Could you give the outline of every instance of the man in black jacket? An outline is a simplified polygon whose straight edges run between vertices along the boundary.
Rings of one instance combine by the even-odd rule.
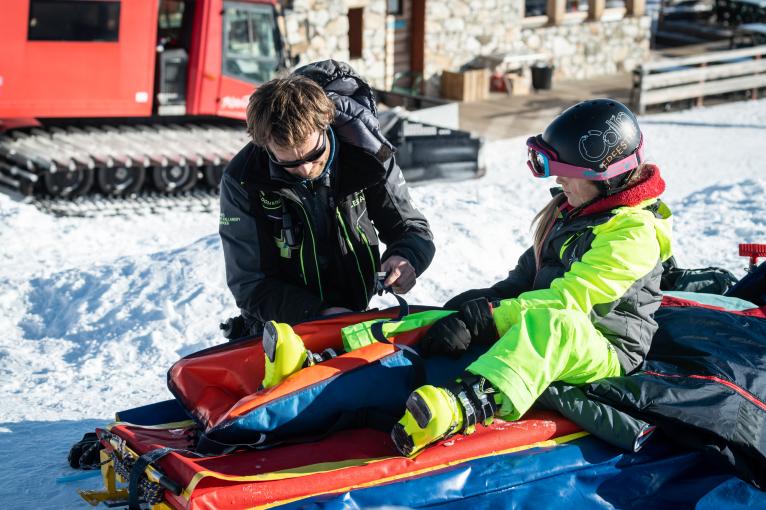
[[[434,257],[434,245],[427,220],[412,205],[404,178],[394,159],[392,147],[380,132],[370,87],[347,65],[330,60],[305,66],[288,77],[275,79],[259,87],[250,99],[247,111],[247,129],[253,140],[232,159],[222,177],[220,229],[228,284],[244,318],[245,333],[256,334],[268,319],[293,324],[319,315],[364,310],[375,291],[377,271],[388,273],[384,283],[398,293],[407,293]],[[387,247],[380,256],[378,237]]]

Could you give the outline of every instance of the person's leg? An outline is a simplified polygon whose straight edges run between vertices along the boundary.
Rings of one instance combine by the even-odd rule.
[[[493,413],[511,421],[519,418],[551,382],[559,380],[574,384],[583,384],[607,377],[620,375],[621,369],[614,349],[609,342],[591,323],[588,316],[580,312],[566,310],[530,309],[523,312],[519,323],[515,325],[486,352],[467,368],[468,378],[472,375],[480,382],[460,386],[457,391],[434,391],[428,386],[417,389],[408,400],[405,415],[392,432],[392,439],[404,455],[415,453],[427,445],[455,432],[470,432],[473,423],[490,421]],[[448,426],[439,425],[448,420],[440,416],[435,418],[437,413],[450,414],[452,418]],[[449,413],[455,403],[459,403],[462,413]]]
[[[483,355],[468,367],[467,371],[487,378],[503,396],[503,404],[498,415],[505,419],[514,420],[523,415],[551,382],[561,381],[576,385],[588,383],[602,378],[621,375],[621,368],[614,348],[604,335],[594,327],[588,316],[578,311],[545,309],[528,309],[523,312],[519,323],[515,325]]]

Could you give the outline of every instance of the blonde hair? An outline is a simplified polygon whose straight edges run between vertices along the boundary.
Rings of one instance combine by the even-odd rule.
[[[536,214],[531,223],[531,229],[533,232],[533,244],[536,264],[539,269],[541,263],[540,259],[542,250],[542,245],[546,238],[549,230],[560,214],[561,208],[566,201],[566,197],[562,192],[555,196]],[[641,163],[632,173],[621,188],[628,188],[640,181],[645,177],[645,169],[648,163]],[[603,194],[600,194],[598,198],[603,198]]]
[[[281,147],[294,147],[306,141],[313,132],[327,129],[334,118],[335,105],[318,84],[309,78],[299,75],[291,75],[286,77],[274,79],[258,87],[250,98],[246,113],[247,131],[256,145],[265,146],[270,142]]]

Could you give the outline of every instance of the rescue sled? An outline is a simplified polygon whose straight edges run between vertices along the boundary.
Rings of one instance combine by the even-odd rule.
[[[360,508],[380,506],[463,508],[533,507],[538,508],[690,507],[705,508],[766,508],[766,494],[755,487],[766,463],[766,433],[746,444],[721,432],[678,421],[662,406],[664,394],[688,394],[691,403],[701,389],[710,400],[718,393],[753,421],[766,417],[766,378],[760,365],[766,355],[766,306],[734,311],[668,296],[657,315],[660,342],[653,364],[636,375],[595,382],[588,396],[615,395],[628,402],[633,381],[643,381],[637,392],[651,394],[652,402],[633,402],[646,408],[671,438],[659,433],[628,451],[611,446],[555,412],[534,409],[517,422],[496,421],[468,436],[454,436],[429,447],[413,458],[399,457],[388,435],[393,419],[401,415],[408,392],[426,379],[435,385],[456,377],[480,352],[473,350],[459,360],[433,358],[423,361],[412,349],[426,327],[400,334],[305,369],[270,390],[260,390],[264,356],[258,336],[207,349],[181,359],[168,371],[168,384],[175,399],[117,413],[115,423],[97,431],[100,467],[105,490],[80,492],[89,503],[157,509],[322,508]],[[329,317],[297,325],[295,330],[314,353],[332,347],[342,352],[341,327],[375,319],[396,320],[399,308]],[[753,365],[753,373],[721,375],[717,349],[722,345],[735,352],[726,358],[728,368],[744,357]],[[712,445],[725,445],[716,456],[680,446],[679,437],[704,433]],[[694,363],[674,365],[668,362],[667,352],[682,352]],[[732,454],[741,479],[721,459]]]

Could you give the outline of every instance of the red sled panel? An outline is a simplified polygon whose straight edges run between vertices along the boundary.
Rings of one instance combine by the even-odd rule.
[[[474,434],[449,438],[429,447],[414,458],[401,457],[397,453],[387,433],[369,429],[353,429],[338,432],[319,441],[281,446],[265,450],[246,450],[224,455],[200,458],[171,453],[156,463],[163,473],[185,488],[178,497],[166,490],[165,498],[173,507],[181,509],[214,509],[267,508],[318,495],[344,492],[354,488],[374,486],[418,476],[422,476],[479,458],[503,454],[540,446],[551,446],[585,436],[576,425],[554,413],[534,411],[518,422],[495,421],[490,427],[479,426]],[[189,448],[193,447],[191,429],[176,424],[167,429],[135,426],[117,423],[110,427],[110,432],[123,439],[132,451],[140,455],[160,447]]]

